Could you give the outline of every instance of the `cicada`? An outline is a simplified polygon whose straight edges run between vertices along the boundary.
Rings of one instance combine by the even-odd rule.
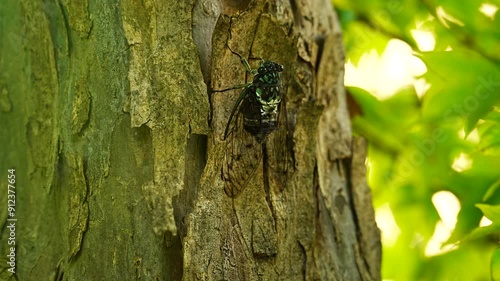
[[[262,60],[258,69],[252,69],[246,59],[238,55],[247,71],[252,75],[252,82],[231,88],[226,90],[243,89],[233,107],[224,132],[224,139],[227,143],[225,159],[221,173],[221,177],[225,182],[224,190],[227,195],[233,198],[238,196],[246,186],[248,181],[259,166],[263,158],[265,162],[269,157],[261,157],[267,153],[266,141],[269,135],[278,129],[285,118],[283,89],[281,75],[284,69],[283,65],[269,60]],[[282,125],[282,133],[275,138],[272,150],[282,155],[278,156],[279,161],[285,161],[286,147],[286,125]],[[264,169],[269,168],[268,162],[263,164]]]

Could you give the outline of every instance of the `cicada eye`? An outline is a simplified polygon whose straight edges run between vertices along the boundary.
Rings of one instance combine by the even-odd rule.
[[[258,72],[259,74],[263,74],[266,73],[266,68],[264,66],[260,66],[262,67],[259,67]]]
[[[278,72],[282,72],[283,70],[283,65],[279,64],[277,64]]]

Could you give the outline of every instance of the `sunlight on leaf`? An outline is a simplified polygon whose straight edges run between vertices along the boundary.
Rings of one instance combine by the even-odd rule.
[[[473,162],[471,158],[467,155],[463,153],[462,152],[459,156],[454,159],[452,166],[453,169],[458,172],[462,172],[471,168]]]
[[[463,27],[464,23],[458,19],[447,13],[442,6],[440,6],[436,8],[436,14],[438,17],[438,19],[445,27],[450,28],[450,25],[447,23],[453,23]]]
[[[480,221],[479,225],[480,227],[484,227],[488,226],[492,224],[492,221],[487,218],[488,217],[483,216]]]
[[[388,204],[378,207],[376,211],[376,218],[377,225],[381,230],[382,241],[384,245],[391,246],[395,244],[401,232],[395,220],[391,210]]]
[[[435,49],[436,43],[436,35],[431,23],[436,19],[430,16],[428,18],[422,21],[416,21],[415,25],[417,27],[410,31],[412,36],[415,40],[420,51],[431,51]]]
[[[448,191],[440,191],[435,193],[432,197],[432,201],[438,212],[440,217],[444,224],[449,230],[453,230],[457,222],[457,217],[459,210],[460,212],[461,207],[460,203],[457,197],[452,193]]]
[[[397,40],[391,40],[382,55],[378,56],[374,50],[360,57],[359,64],[355,65],[349,60],[346,65],[346,69],[345,82],[346,86],[354,86],[363,88],[369,91],[374,95],[381,99],[389,97],[395,94],[400,89],[409,85],[413,85],[415,77],[423,74],[426,70],[425,66],[420,59],[413,56],[411,48],[407,44]]]
[[[445,253],[456,248],[456,245],[448,244],[449,245],[444,245],[451,235],[457,222],[457,216],[461,208],[460,203],[456,196],[452,193],[447,191],[442,191],[435,193],[432,197],[432,201],[442,220],[436,224],[435,232],[428,243],[425,252],[425,256],[433,256]]]
[[[486,16],[493,20],[497,11],[498,11],[498,7],[496,5],[488,3],[482,3],[480,9],[478,10]]]

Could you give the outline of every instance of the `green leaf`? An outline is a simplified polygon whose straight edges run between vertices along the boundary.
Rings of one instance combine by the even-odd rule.
[[[371,118],[375,118],[379,119],[380,113],[377,109],[380,103],[380,102],[377,98],[367,91],[361,88],[357,87],[346,87],[346,89],[350,95],[354,98],[361,108],[362,110],[362,114],[367,117],[371,119]]]
[[[486,226],[482,227],[478,227],[469,233],[466,237],[461,240],[461,243],[468,242],[478,239],[486,237],[492,235],[496,235],[500,234],[500,205],[476,204],[476,207],[480,209],[483,212],[484,216],[491,220],[493,224]]]
[[[484,216],[494,222],[498,222],[500,225],[500,205],[494,205],[480,204],[476,204],[476,208],[477,207],[483,212]]]
[[[481,151],[484,153],[492,155],[500,155],[500,123],[497,121],[490,121],[488,120],[483,123],[477,126],[478,131],[480,138],[480,142],[478,145],[477,150]],[[490,113],[486,118],[495,118],[496,113],[492,114]]]
[[[381,33],[378,32],[363,23],[358,22],[354,22],[348,25],[347,30],[344,34],[344,44],[346,51],[347,60],[349,60],[356,65],[359,61],[362,56],[370,51],[375,50],[379,54],[383,53],[390,39],[390,38]]]
[[[403,150],[405,146],[400,142],[398,138],[391,134],[387,134],[376,125],[378,124],[374,124],[367,119],[357,116],[352,121],[352,126],[355,132],[361,135],[367,139],[371,144],[383,150],[387,153],[396,153],[399,151]]]
[[[425,97],[423,111],[425,116],[432,119],[438,118],[445,121],[452,117],[457,117],[462,118],[465,122],[465,130],[467,135],[474,128],[478,120],[487,114],[492,108],[496,104],[500,101],[500,72],[497,66],[491,63],[475,53],[470,51],[462,50],[458,50],[450,52],[426,52],[421,55],[422,60],[426,63],[428,70],[424,77],[431,86]]]
[[[499,21],[498,15],[492,19],[481,12],[480,7],[485,2],[489,2],[489,4],[494,4],[489,1],[465,0],[461,1],[447,0],[441,0],[439,3],[439,7],[443,9],[446,14],[450,15],[454,18],[459,20],[462,24],[456,24],[447,20],[447,24],[451,27],[448,31],[463,42],[465,41],[469,48],[475,49],[489,57],[496,60],[500,59],[500,56],[497,50],[500,48],[500,31],[498,27]]]
[[[493,224],[483,227],[479,227],[475,229],[461,241],[462,243],[466,242],[470,242],[470,241],[482,238],[492,235],[498,235],[500,232],[500,223],[493,223]]]
[[[500,177],[498,180],[489,187],[486,193],[483,198],[483,201],[486,201],[491,198],[492,195],[499,189],[500,185]]]
[[[496,249],[493,253],[491,260],[491,280],[496,281],[500,281],[500,249]]]

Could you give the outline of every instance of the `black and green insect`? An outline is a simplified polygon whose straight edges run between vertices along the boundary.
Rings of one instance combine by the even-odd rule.
[[[286,147],[286,131],[284,105],[284,92],[281,77],[284,68],[281,64],[268,60],[263,60],[258,69],[252,69],[247,60],[240,55],[236,53],[246,69],[252,76],[252,82],[231,88],[226,90],[243,89],[235,103],[232,110],[224,132],[224,138],[227,142],[226,154],[221,176],[225,183],[224,189],[226,194],[233,198],[238,196],[246,186],[249,180],[259,166],[263,158],[264,179],[269,180],[268,170],[284,172],[284,164],[272,164],[277,162],[269,160],[269,150],[273,151],[273,159],[281,158],[277,161],[285,161]],[[280,128],[280,132],[273,136],[272,145],[266,145],[268,136]]]

